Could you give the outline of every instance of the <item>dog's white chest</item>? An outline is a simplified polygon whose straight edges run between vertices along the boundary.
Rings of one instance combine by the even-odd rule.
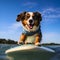
[[[25,41],[25,42],[30,43],[34,43],[36,37],[36,33],[35,35],[29,36],[27,36],[27,37]]]

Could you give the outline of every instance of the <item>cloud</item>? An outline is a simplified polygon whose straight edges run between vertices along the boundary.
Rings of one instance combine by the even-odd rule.
[[[42,14],[43,21],[42,19],[43,22],[42,25],[43,40],[41,41],[47,43],[47,42],[50,43],[54,43],[52,42],[59,43],[60,43],[60,35],[59,28],[60,30],[59,25],[58,21],[59,22],[60,22],[60,8],[48,8],[46,9],[41,12]]]
[[[27,1],[28,2],[23,2],[22,6],[24,6],[28,8],[32,8],[36,6],[37,4],[38,6],[37,2],[33,2]]]
[[[19,22],[15,23],[13,23],[10,27],[9,25],[9,30],[15,30],[22,26],[20,22],[18,23]]]
[[[15,40],[18,39],[22,30],[21,27],[21,23],[20,22],[18,23],[14,23],[7,27],[6,30],[0,31],[0,38],[5,38],[10,39],[8,38],[13,39]]]
[[[47,21],[50,19],[52,19],[50,21],[54,19],[56,19],[60,18],[60,8],[56,9],[58,8],[54,9],[56,8],[49,8],[42,11],[42,13],[43,19]]]
[[[21,23],[20,22],[18,23],[14,23],[9,26],[8,27],[7,31],[5,31],[9,34],[14,34],[20,27],[21,29]]]
[[[54,43],[52,42],[56,43],[60,43],[60,33],[52,32],[48,32],[50,33],[47,32],[45,33],[43,33],[42,43]]]
[[[34,2],[26,2],[25,1],[24,6],[32,5],[36,5],[38,3]]]

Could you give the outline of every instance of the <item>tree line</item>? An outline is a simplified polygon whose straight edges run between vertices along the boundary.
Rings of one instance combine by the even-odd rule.
[[[9,39],[1,39],[0,37],[0,44],[17,44],[17,41],[16,41]],[[60,45],[60,44],[56,43],[44,43],[40,45],[45,45],[43,46],[48,45]]]
[[[44,45],[60,45],[60,44],[56,43],[44,43],[40,45],[46,46]]]
[[[17,44],[17,41],[11,40],[12,39],[5,40],[7,39],[0,39],[0,44]]]

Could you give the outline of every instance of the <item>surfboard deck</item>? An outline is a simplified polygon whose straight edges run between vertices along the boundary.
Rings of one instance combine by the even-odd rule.
[[[40,47],[38,46],[33,45],[29,44],[27,45],[23,45],[19,46],[6,50],[6,52],[5,53],[9,56],[7,57],[11,57],[11,59],[9,58],[11,60],[41,60],[39,59],[44,60],[48,60],[49,59],[54,55],[55,51],[49,48],[48,48],[41,46]]]

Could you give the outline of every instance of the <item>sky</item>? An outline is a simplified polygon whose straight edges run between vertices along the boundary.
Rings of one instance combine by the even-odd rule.
[[[60,43],[60,0],[0,0],[0,38],[11,39],[16,41],[20,40],[19,39],[23,29],[22,26],[21,22],[16,22],[16,19],[17,15],[21,13],[21,12],[28,11],[35,12],[36,11],[40,12],[42,16],[41,27],[42,35],[42,39],[41,43]]]

